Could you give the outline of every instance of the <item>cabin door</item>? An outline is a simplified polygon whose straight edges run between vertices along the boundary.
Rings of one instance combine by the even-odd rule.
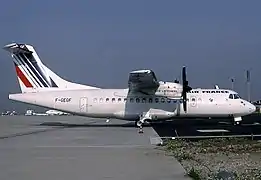
[[[197,98],[193,96],[190,98],[190,103],[191,107],[196,107],[197,105]]]
[[[80,112],[86,113],[87,111],[88,113],[88,99],[85,97],[81,97],[83,98],[80,98],[79,106],[80,108]]]

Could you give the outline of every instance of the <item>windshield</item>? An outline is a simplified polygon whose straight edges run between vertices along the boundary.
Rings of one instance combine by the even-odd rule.
[[[238,94],[234,94],[234,99],[240,99],[240,96]]]
[[[229,99],[240,99],[240,96],[237,94],[230,94],[229,97]]]

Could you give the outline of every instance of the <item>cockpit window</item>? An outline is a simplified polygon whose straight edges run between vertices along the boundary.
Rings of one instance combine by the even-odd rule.
[[[230,94],[229,97],[229,99],[240,99],[240,96],[237,94]]]
[[[240,96],[238,94],[234,94],[234,99],[240,99]]]

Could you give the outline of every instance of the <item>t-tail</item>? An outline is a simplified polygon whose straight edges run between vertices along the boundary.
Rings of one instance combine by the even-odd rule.
[[[89,89],[99,89],[96,87],[79,84],[67,81],[63,79],[53,72],[47,67],[43,64],[32,45],[24,44],[12,43],[7,45],[2,49],[4,49],[11,53],[19,83],[22,93],[40,91],[58,90]]]

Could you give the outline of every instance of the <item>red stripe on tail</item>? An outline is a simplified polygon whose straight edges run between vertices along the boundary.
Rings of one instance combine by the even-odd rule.
[[[18,66],[15,66],[16,71],[17,75],[27,88],[32,87],[34,87],[32,85],[23,73],[19,68]]]

